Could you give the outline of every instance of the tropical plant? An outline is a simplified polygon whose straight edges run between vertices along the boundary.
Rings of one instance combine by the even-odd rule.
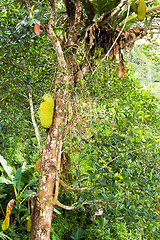
[[[64,142],[66,134],[72,126],[72,113],[71,101],[76,94],[76,89],[85,88],[85,79],[87,72],[91,71],[90,81],[99,68],[99,62],[95,68],[96,59],[103,60],[108,58],[108,64],[112,70],[113,66],[111,60],[112,58],[116,60],[118,65],[119,76],[125,76],[125,67],[124,63],[123,52],[126,48],[131,49],[137,37],[142,37],[146,35],[148,30],[152,22],[152,28],[157,27],[156,19],[159,17],[160,8],[157,1],[146,1],[147,6],[152,7],[145,10],[145,21],[139,22],[137,14],[133,14],[132,7],[135,1],[128,1],[124,0],[118,1],[53,1],[53,0],[42,2],[25,0],[1,2],[1,30],[2,74],[3,76],[1,84],[5,98],[3,101],[12,93],[17,93],[15,98],[17,102],[22,104],[25,109],[28,109],[28,100],[23,104],[22,96],[29,100],[32,120],[41,155],[41,160],[39,184],[39,188],[35,198],[36,202],[32,217],[33,220],[31,234],[31,239],[42,239],[49,240],[53,210],[56,205],[68,210],[76,207],[75,205],[69,206],[60,203],[58,199],[60,185],[74,191],[75,188],[68,188],[62,179],[60,173],[67,162],[62,153],[64,150]],[[46,138],[46,143],[42,151],[40,137],[34,115],[32,99],[32,95],[37,88],[42,98],[42,85],[47,92],[51,91],[54,96],[55,105],[52,124]],[[132,166],[128,158],[130,152],[125,151],[121,153],[122,146],[128,141],[128,136],[121,135],[122,128],[121,116],[126,114],[128,118],[133,117],[129,109],[123,109],[118,116],[118,109],[122,110],[117,101],[110,100],[110,104],[116,108],[110,110],[114,118],[114,123],[119,123],[115,132],[111,132],[110,140],[110,144],[114,146],[117,137],[119,157],[107,144],[108,149],[104,154],[108,154],[112,151],[113,156],[107,155],[112,161],[114,156],[117,161],[112,162],[114,168],[115,163],[123,163],[123,158],[127,158],[127,164]],[[102,184],[98,176],[105,178],[104,169],[98,168],[100,167],[93,163],[92,169],[88,171],[89,180],[98,184]],[[144,134],[140,132],[140,128],[138,125],[138,130],[135,126],[135,140],[133,137],[134,132],[132,128],[129,141],[138,145],[137,141],[143,142]],[[118,181],[121,174],[118,169],[108,169],[109,181],[111,185],[116,181]],[[134,113],[138,122],[143,118],[145,123],[148,117],[144,114],[141,116],[142,105],[135,105]],[[93,140],[97,149],[99,146],[99,135],[92,134]],[[78,184],[85,177],[77,170],[75,174]],[[106,195],[106,190],[101,189],[99,195]],[[83,206],[83,193],[78,203]],[[97,152],[96,161],[100,162],[98,157],[102,152]],[[9,93],[5,91],[6,83],[9,89]],[[84,190],[87,188],[79,188],[75,191]],[[126,121],[126,125],[131,127],[133,126]],[[100,135],[104,135],[103,130],[100,130]],[[89,159],[92,163],[92,156],[89,155]],[[119,82],[123,81],[123,78],[118,78]],[[39,99],[34,98],[38,105]],[[109,132],[111,129],[111,123],[109,123]],[[133,165],[133,175],[136,171]],[[50,79],[51,73],[54,79]],[[112,90],[112,96],[114,96],[114,90]],[[120,195],[117,195],[117,203]],[[112,71],[111,72],[111,79],[113,78]],[[98,177],[96,181],[94,174]],[[93,199],[94,194],[89,198]],[[16,96],[20,93],[21,97]],[[68,115],[70,118],[67,123]],[[98,175],[98,169],[101,173]],[[41,47],[44,54],[41,51]]]
[[[15,201],[16,217],[16,221],[18,221],[18,224],[20,228],[24,223],[26,217],[27,221],[30,217],[30,207],[27,208],[23,203],[26,199],[30,198],[34,191],[30,190],[26,189],[28,188],[34,184],[37,180],[36,179],[32,179],[29,183],[25,185],[25,179],[23,176],[24,172],[27,170],[25,165],[27,164],[25,163],[21,166],[23,167],[18,168],[14,176],[14,172],[12,168],[7,165],[7,161],[2,157],[4,156],[0,156],[0,162],[3,168],[4,172],[3,174],[5,173],[7,174],[7,178],[3,176],[0,177],[0,184],[3,185],[11,185],[13,186],[14,194],[14,198],[9,201],[7,205],[6,214],[5,218],[2,224],[2,230],[7,230],[9,227],[10,223],[10,217]],[[21,213],[24,212],[24,216],[20,216],[20,212]]]

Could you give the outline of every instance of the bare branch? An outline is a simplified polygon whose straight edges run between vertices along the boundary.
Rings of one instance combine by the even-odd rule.
[[[70,206],[65,205],[61,203],[57,200],[56,204],[54,204],[66,210],[72,210],[78,208],[75,206],[80,204],[77,202]],[[104,202],[104,200],[102,199],[98,199],[100,200],[92,201],[88,201],[81,203],[81,206],[85,205],[98,204]]]
[[[47,33],[50,39],[51,40],[52,40],[54,45],[58,60],[59,64],[61,68],[67,69],[67,65],[63,52],[61,45],[61,44],[58,38],[53,30],[52,25],[52,20],[51,18],[48,24]]]
[[[66,210],[72,210],[76,208],[74,205],[70,206],[65,205],[61,203],[57,200],[55,205],[56,205]]]
[[[31,116],[32,122],[34,127],[37,140],[39,147],[40,152],[42,152],[42,148],[40,142],[40,135],[38,129],[38,127],[35,120],[34,113],[33,105],[32,98],[32,94],[30,86],[28,86],[29,92],[29,102],[30,106]]]
[[[85,187],[79,188],[75,188],[68,186],[60,179],[60,184],[66,189],[72,191],[80,191],[88,189],[92,187],[92,185],[87,186]]]

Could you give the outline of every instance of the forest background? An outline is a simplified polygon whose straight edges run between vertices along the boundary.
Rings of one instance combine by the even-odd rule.
[[[41,125],[39,117],[39,107],[44,95],[50,93],[54,98],[55,104],[64,97],[63,92],[67,88],[69,94],[65,95],[65,105],[66,113],[63,128],[60,124],[57,129],[64,129],[62,145],[57,155],[61,160],[58,171],[56,169],[55,186],[52,192],[56,198],[48,234],[50,239],[77,239],[132,240],[139,239],[154,240],[159,239],[160,233],[159,219],[160,203],[159,173],[160,167],[159,107],[160,91],[160,52],[158,39],[159,29],[159,10],[154,11],[159,7],[159,1],[146,1],[148,9],[155,9],[143,22],[139,21],[132,10],[128,25],[124,22],[127,16],[128,6],[124,6],[123,11],[111,23],[114,27],[115,36],[109,28],[113,38],[108,49],[103,45],[100,24],[104,15],[97,0],[97,12],[88,23],[91,16],[85,1],[76,1],[83,3],[83,26],[78,26],[80,33],[76,35],[79,43],[72,46],[68,35],[71,24],[66,13],[67,4],[62,1],[56,1],[56,15],[53,29],[58,37],[53,40],[47,33],[46,27],[50,13],[53,9],[52,1],[9,1],[5,3],[1,1],[1,44],[0,49],[1,53],[0,108],[1,119],[0,126],[0,140],[1,144],[0,169],[0,223],[2,227],[0,238],[5,239],[33,239],[35,229],[45,229],[40,222],[33,217],[34,207],[37,202],[41,203],[37,192],[44,180],[43,176],[47,173],[43,149],[46,148],[46,138],[53,135],[53,124],[48,132]],[[67,68],[61,67],[56,48],[54,44],[55,40],[63,47],[63,53]],[[62,80],[65,76],[73,75],[73,84],[66,88],[66,83]],[[142,38],[141,31],[147,28],[143,44],[134,44],[137,38]],[[109,6],[112,13],[123,1],[116,1],[115,5]],[[117,46],[110,50],[120,33],[122,37]],[[36,205],[41,219],[45,207]],[[130,25],[134,29],[140,29],[137,36],[135,32],[131,34],[128,30]],[[124,33],[116,27],[121,23],[121,28],[125,25]],[[54,108],[54,119],[58,116]],[[29,11],[28,7],[28,3],[32,4]],[[124,45],[123,40],[129,43]],[[130,39],[126,38],[128,32]]]

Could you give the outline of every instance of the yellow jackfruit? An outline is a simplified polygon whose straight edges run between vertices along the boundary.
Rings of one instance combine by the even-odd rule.
[[[31,215],[29,215],[26,219],[26,229],[29,233],[31,230],[32,223],[31,219]]]
[[[50,128],[51,124],[52,124],[54,109],[54,100],[48,93],[47,95],[43,97],[43,100],[40,105],[40,120],[42,127],[46,128]]]
[[[145,17],[146,11],[146,4],[144,0],[139,0],[138,8],[137,12],[138,18],[139,21],[143,21]]]

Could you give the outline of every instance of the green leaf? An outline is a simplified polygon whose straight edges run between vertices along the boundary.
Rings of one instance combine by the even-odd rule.
[[[19,191],[23,188],[24,184],[23,180],[22,179],[22,174],[26,169],[25,165],[27,164],[25,163],[23,163],[22,167],[17,169],[15,176],[15,181],[17,190]]]
[[[71,238],[75,240],[76,240],[84,238],[84,230],[81,228],[77,228],[73,229]]]
[[[13,182],[3,177],[0,177],[0,183],[11,184],[13,184]]]
[[[0,162],[3,167],[3,168],[7,174],[12,180],[13,178],[14,177],[10,174],[12,173],[12,168],[7,165],[7,161],[2,157],[4,156],[0,156]]]
[[[78,185],[78,181],[75,181],[73,184],[73,188],[77,186]]]

